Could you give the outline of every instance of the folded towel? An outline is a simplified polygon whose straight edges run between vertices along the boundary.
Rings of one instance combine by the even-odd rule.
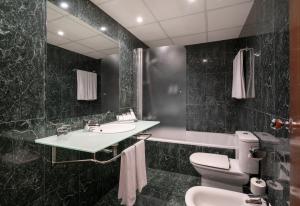
[[[137,178],[136,171],[136,153],[135,146],[133,145],[122,152],[121,160],[120,175],[119,185],[118,198],[122,200],[121,204],[125,205],[130,206],[134,205],[136,198],[137,183],[136,176]]]
[[[237,99],[241,99],[246,98],[245,85],[243,62],[243,51],[239,51],[235,58],[233,62],[233,72],[232,91],[232,97]]]
[[[144,140],[142,140],[135,144],[136,148],[136,163],[137,171],[136,169],[137,177],[137,187],[140,193],[142,191],[143,187],[147,185],[147,177],[146,170],[145,153],[145,144]]]
[[[77,100],[96,100],[97,98],[97,74],[92,72],[88,72],[80,70],[77,70]]]
[[[255,80],[254,76],[255,78],[254,65],[255,64],[254,51],[252,50],[249,51],[250,56],[249,65],[249,70],[247,78],[247,84],[246,97],[249,98],[255,98]]]

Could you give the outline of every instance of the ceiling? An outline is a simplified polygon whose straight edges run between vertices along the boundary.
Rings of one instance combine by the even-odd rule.
[[[151,47],[171,45],[187,45],[215,41],[229,39],[238,37],[253,5],[253,0],[90,0],[141,40]],[[137,21],[138,16],[142,18],[142,22]]]
[[[66,11],[60,8],[49,2],[47,2],[47,42],[65,49],[88,56],[94,58],[99,59],[104,57],[108,55],[115,54],[119,52],[119,47],[118,43],[112,40],[100,32],[84,22],[66,12]],[[58,35],[59,30],[63,32],[63,36]]]

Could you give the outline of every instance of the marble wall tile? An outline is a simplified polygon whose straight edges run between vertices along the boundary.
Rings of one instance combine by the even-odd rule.
[[[282,31],[275,33],[275,39],[276,43],[275,50],[275,59],[277,60],[275,63],[276,76],[275,77],[275,86],[276,90],[275,92],[277,99],[276,103],[275,104],[276,111],[276,115],[283,118],[288,118],[289,106],[289,93],[289,78],[290,80],[289,73],[289,46],[288,48],[289,42],[289,33],[285,31],[281,32]]]
[[[97,114],[101,113],[101,76],[101,60],[93,59],[77,53],[72,52],[50,44],[47,44],[47,66],[45,74],[45,89],[46,95],[45,108],[46,116],[48,121],[58,119],[84,116],[92,114]],[[76,89],[76,73],[73,69],[79,69],[87,71],[96,72],[98,75],[97,88],[97,93],[98,99],[95,101],[77,101]]]
[[[120,105],[120,111],[125,110],[136,107],[136,85],[134,84],[136,76],[133,70],[133,48],[147,48],[147,46],[128,31],[113,19],[91,2],[83,0],[79,0],[74,4],[70,4],[72,5],[69,11],[71,14],[79,18],[94,27],[100,30],[101,26],[105,25],[108,28],[105,34],[114,40],[119,43],[120,53],[120,69],[119,80],[121,90],[119,99]],[[61,0],[49,0],[58,5]]]
[[[256,51],[261,54],[255,61],[256,89],[256,98],[250,101],[247,100],[240,105],[239,128],[255,131],[261,131],[270,133],[280,140],[280,147],[279,147],[262,142],[262,147],[267,150],[267,157],[262,162],[261,174],[263,178],[279,182],[283,186],[284,190],[280,194],[270,189],[268,195],[271,201],[272,205],[286,205],[288,200],[289,182],[289,166],[288,159],[282,157],[289,157],[289,148],[288,150],[289,134],[286,130],[276,131],[272,130],[269,126],[272,118],[277,118],[288,119],[289,103],[289,53],[288,10],[289,0],[256,0],[249,16],[257,16],[254,19],[255,25],[252,29],[256,35],[250,37],[250,41],[247,42],[249,46],[254,47]],[[247,36],[246,29],[242,29],[241,36]]]
[[[50,148],[36,145],[33,141],[37,138],[55,134],[56,127],[64,123],[71,123],[74,130],[82,128],[82,120],[95,118],[101,122],[115,119],[115,114],[98,114],[101,110],[100,104],[81,104],[71,98],[75,96],[69,91],[75,91],[70,67],[78,66],[83,67],[81,63],[87,64],[85,57],[78,56],[74,57],[70,51],[63,54],[56,51],[47,54],[62,63],[58,67],[50,63],[46,71],[46,0],[33,0],[15,1],[0,1],[0,15],[1,19],[0,28],[0,63],[1,67],[0,72],[0,152],[1,156],[0,161],[0,205],[80,205],[92,205],[117,184],[119,169],[119,160],[113,164],[96,167],[92,165],[83,164],[52,166],[50,162]],[[122,91],[120,97],[122,103],[119,107],[126,109],[130,107],[134,108],[136,99],[134,80],[135,74],[132,67],[132,49],[139,47],[146,47],[144,44],[91,2],[83,0],[70,1],[69,12],[98,29],[104,25],[108,28],[106,34],[120,44],[123,55],[121,64],[120,86],[127,89]],[[85,156],[85,154],[61,150],[57,157],[61,159],[73,159]],[[71,64],[66,60],[70,58],[76,59],[76,64]],[[60,55],[64,55],[64,59],[60,59]],[[59,0],[51,1],[58,4]],[[124,147],[122,142],[119,147]],[[50,121],[46,121],[46,115]]]
[[[0,72],[0,123],[25,119],[41,118],[44,114],[44,92],[43,88],[44,82],[44,74],[46,58],[45,57],[45,40],[46,36],[45,27],[45,2],[36,0],[26,0],[22,1],[0,1],[0,16],[1,20],[0,29],[1,33],[0,50],[0,63],[1,67]]]
[[[237,51],[245,44],[246,39],[240,38],[242,39],[235,39],[201,44],[186,46],[187,54],[187,125],[187,130],[205,131],[214,132],[225,132],[234,133],[236,126],[236,122],[234,121],[234,116],[237,112],[234,101],[233,102],[231,97],[232,81],[232,63]],[[203,62],[203,59],[207,59],[207,63]]]
[[[229,149],[207,147],[191,145],[179,144],[172,143],[151,141],[146,141],[146,158],[147,166],[154,169],[157,169],[184,174],[196,176],[200,176],[196,171],[191,164],[189,160],[190,155],[196,152],[202,152],[222,154],[227,155],[231,158],[235,158],[235,150]]]

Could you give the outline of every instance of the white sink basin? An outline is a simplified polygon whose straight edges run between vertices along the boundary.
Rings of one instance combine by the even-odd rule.
[[[134,123],[116,123],[112,122],[114,123],[110,123],[104,124],[99,126],[91,127],[93,132],[108,134],[118,133],[130,131],[135,129],[136,127]]]
[[[229,206],[227,205],[234,206],[258,206],[258,204],[247,204],[244,200],[249,199],[248,195],[241,193],[231,191],[227,190],[209,187],[201,186],[196,186],[191,188],[186,192],[185,199],[185,201],[187,206]],[[263,200],[263,204],[259,205],[260,206],[265,206],[267,205]]]

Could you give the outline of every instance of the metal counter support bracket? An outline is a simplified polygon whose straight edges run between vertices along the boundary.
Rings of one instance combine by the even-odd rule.
[[[53,147],[51,148],[52,152],[52,163],[53,165],[56,161],[56,147]]]
[[[100,161],[96,159],[96,153],[92,153],[92,158],[90,159],[75,160],[61,161],[57,161],[56,154],[57,154],[56,147],[52,147],[51,152],[52,152],[51,159],[52,157],[51,163],[52,161],[52,165],[59,164],[73,163],[88,162],[93,162],[99,164],[107,164],[115,161],[120,157],[121,157],[122,152],[119,154],[117,154],[117,144],[113,145],[112,144],[113,150],[112,149],[113,157],[113,158],[104,161]],[[151,134],[146,133],[142,133],[139,135],[147,135],[147,137],[139,141],[146,140],[152,136]],[[105,152],[109,151],[106,148]]]

